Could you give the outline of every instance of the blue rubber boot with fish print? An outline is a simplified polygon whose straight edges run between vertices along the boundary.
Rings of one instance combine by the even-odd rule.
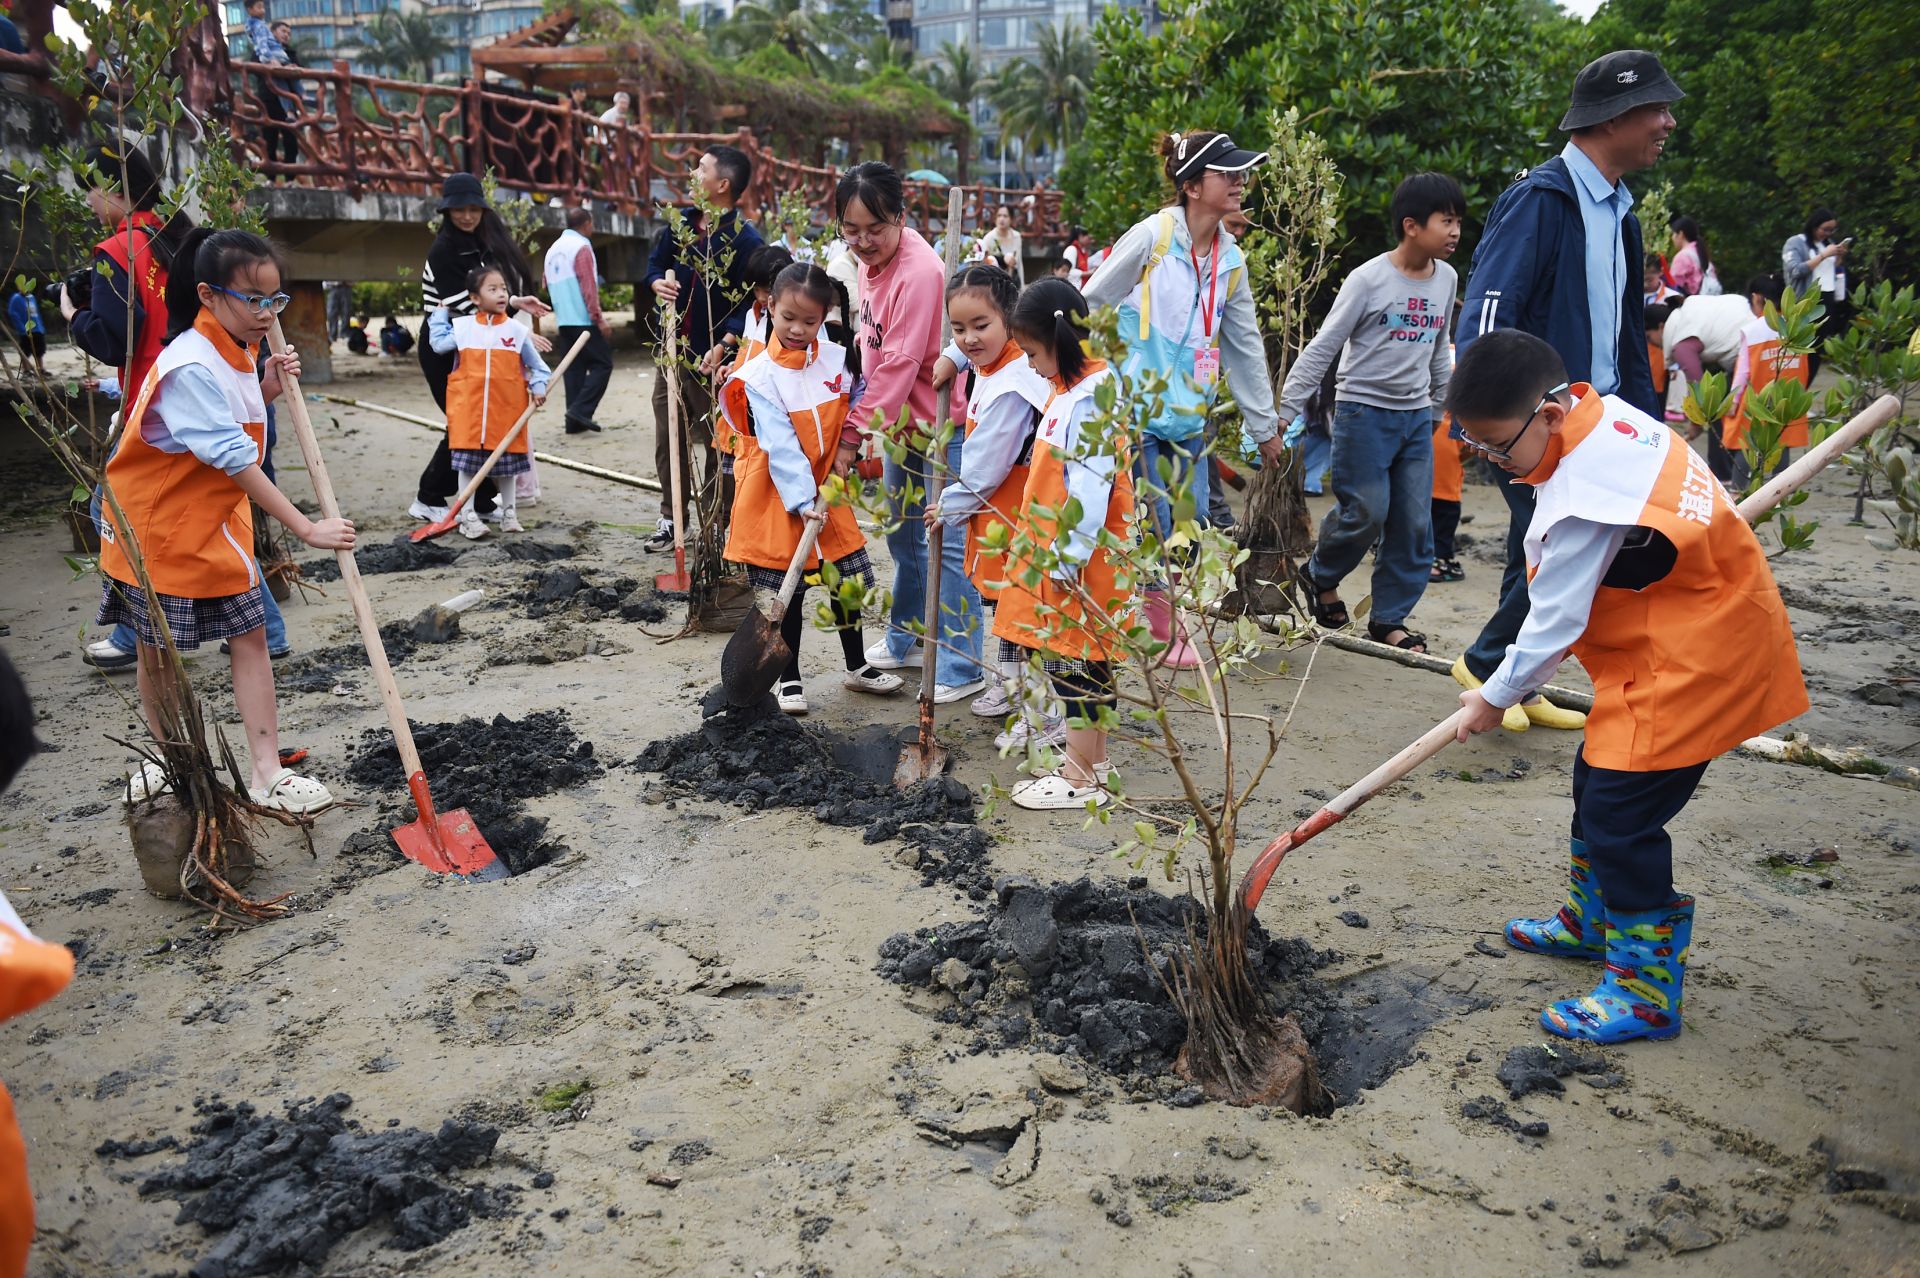
[[[1679,1036],[1682,1026],[1682,990],[1695,910],[1694,898],[1682,897],[1657,910],[1631,913],[1611,910],[1607,924],[1605,966],[1600,984],[1587,997],[1557,1001],[1541,1014],[1541,1026],[1556,1035],[1610,1046],[1639,1039],[1661,1040]]]
[[[1508,944],[1520,950],[1548,955],[1596,959],[1604,957],[1607,915],[1598,885],[1593,877],[1584,842],[1575,838],[1570,844],[1571,850],[1568,899],[1555,915],[1541,919],[1518,918],[1508,921],[1504,934]]]

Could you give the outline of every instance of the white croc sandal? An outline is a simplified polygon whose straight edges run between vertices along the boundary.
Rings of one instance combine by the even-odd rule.
[[[151,761],[144,761],[136,772],[129,777],[124,802],[131,804],[157,798],[171,792],[164,770]]]
[[[249,793],[254,802],[262,806],[297,815],[311,814],[331,806],[335,801],[334,797],[324,785],[312,779],[297,774],[290,768],[282,767],[275,774],[265,789],[250,788]]]
[[[1010,793],[1013,804],[1031,810],[1060,810],[1083,809],[1089,805],[1104,806],[1113,797],[1097,783],[1077,787],[1061,773],[1053,772],[1035,776],[1014,786]]]
[[[843,676],[843,686],[854,691],[876,695],[889,695],[901,689],[905,682],[899,675],[879,669],[869,664],[856,671],[847,671]]]
[[[775,690],[776,699],[780,709],[788,715],[797,716],[807,715],[809,709],[801,682],[797,680],[786,680],[777,684]]]

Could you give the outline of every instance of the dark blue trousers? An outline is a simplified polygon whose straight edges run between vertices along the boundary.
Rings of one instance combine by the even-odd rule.
[[[1641,912],[1662,908],[1675,898],[1672,876],[1672,842],[1665,827],[1689,802],[1706,769],[1707,762],[1676,769],[1639,772],[1619,771],[1588,766],[1583,749],[1576,754],[1573,776],[1574,812],[1571,829],[1573,838],[1584,843],[1603,902],[1610,911]]]
[[[1532,485],[1514,482],[1515,477],[1488,462],[1483,462],[1510,509],[1506,554],[1497,609],[1463,657],[1467,668],[1476,678],[1484,682],[1499,668],[1526,618],[1530,604],[1525,567],[1524,538],[1534,514],[1535,495]]]

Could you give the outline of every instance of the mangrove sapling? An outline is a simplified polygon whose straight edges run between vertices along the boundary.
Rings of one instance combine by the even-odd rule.
[[[1920,298],[1912,285],[1897,289],[1883,280],[1855,296],[1856,314],[1846,333],[1828,340],[1824,354],[1839,376],[1824,398],[1823,417],[1836,422],[1845,420],[1882,395],[1893,395],[1902,406],[1899,416],[1845,458],[1860,475],[1852,523],[1863,524],[1870,508],[1889,524],[1892,537],[1868,536],[1881,549],[1920,550],[1920,476],[1916,476],[1911,454],[1920,443],[1920,419],[1908,410],[1909,402],[1920,389],[1920,350],[1913,345],[1913,334],[1920,329]],[[1883,500],[1874,497],[1876,480],[1885,483],[1889,496]]]

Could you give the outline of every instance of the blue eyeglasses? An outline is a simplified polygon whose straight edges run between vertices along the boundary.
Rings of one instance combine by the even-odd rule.
[[[277,292],[270,295],[245,294],[220,286],[208,285],[215,291],[240,301],[255,315],[278,314],[284,311],[290,301],[290,295],[283,292]]]
[[[1519,431],[1502,445],[1489,445],[1474,439],[1465,433],[1456,420],[1449,433],[1450,438],[1484,454],[1495,462],[1506,462],[1511,460],[1511,451],[1525,435],[1533,422],[1548,401],[1569,388],[1569,383],[1563,382],[1548,390],[1541,398]]]

